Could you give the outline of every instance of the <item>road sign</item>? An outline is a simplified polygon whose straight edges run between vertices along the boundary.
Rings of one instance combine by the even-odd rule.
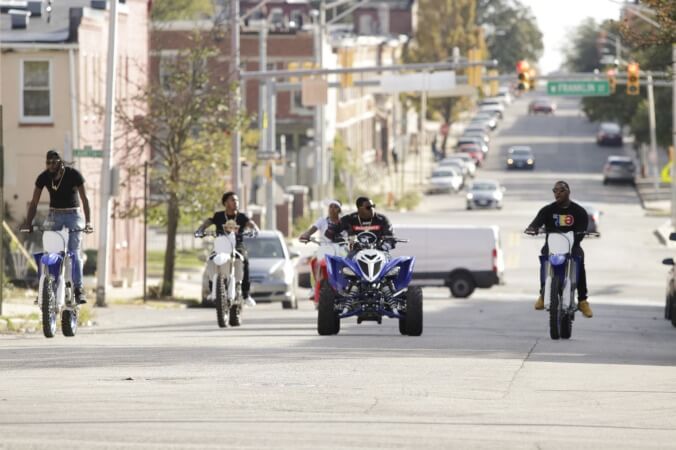
[[[103,150],[94,149],[86,145],[83,149],[73,149],[73,157],[85,157],[98,158],[102,158],[103,154]]]
[[[590,81],[548,81],[547,86],[547,91],[549,95],[560,96],[606,96],[610,95],[610,91],[609,82],[606,80],[592,80]]]

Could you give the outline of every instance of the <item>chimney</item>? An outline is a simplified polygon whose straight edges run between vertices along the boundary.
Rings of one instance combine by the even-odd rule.
[[[31,12],[23,10],[12,9],[8,11],[11,18],[11,29],[26,29],[28,25],[29,21],[29,17],[31,16]]]

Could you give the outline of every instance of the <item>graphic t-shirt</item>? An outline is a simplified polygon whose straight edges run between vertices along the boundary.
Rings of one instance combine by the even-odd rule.
[[[53,176],[47,169],[37,177],[35,184],[37,188],[41,189],[46,187],[50,195],[50,208],[75,208],[80,206],[78,194],[78,187],[83,185],[85,181],[84,178],[78,170],[70,167],[65,167],[62,177],[58,180],[54,180]]]
[[[241,247],[243,240],[242,234],[245,230],[245,225],[251,220],[244,214],[239,212],[234,215],[226,215],[225,211],[215,212],[211,220],[216,227],[216,231],[217,235],[225,235],[224,224],[229,220],[235,220],[239,228],[236,234],[237,240],[237,245]]]
[[[540,209],[535,219],[528,226],[537,229],[544,225],[546,233],[557,231],[565,233],[570,231],[577,232],[583,232],[587,230],[588,222],[588,215],[585,209],[575,202],[571,202],[566,209],[554,202]],[[579,235],[575,237],[574,245],[579,245],[584,236]]]
[[[340,221],[335,223],[331,221],[328,217],[322,217],[317,220],[314,224],[314,226],[318,231],[320,235],[319,241],[323,244],[331,243],[335,241],[338,236],[338,230],[340,227]]]

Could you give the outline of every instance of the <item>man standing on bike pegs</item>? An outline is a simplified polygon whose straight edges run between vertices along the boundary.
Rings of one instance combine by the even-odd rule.
[[[299,241],[303,243],[307,243],[315,232],[319,231],[319,241],[321,245],[326,245],[331,243],[340,237],[337,231],[340,225],[340,216],[342,205],[340,201],[336,200],[330,200],[328,204],[328,215],[325,217],[321,217],[308,229],[299,236]],[[315,280],[319,280],[321,267],[314,255],[310,260],[312,274]]]
[[[584,233],[587,229],[588,223],[588,216],[586,211],[583,207],[569,199],[571,189],[566,181],[557,181],[552,190],[555,198],[554,202],[543,207],[525,231],[528,234],[536,234],[539,228],[544,226],[546,233],[556,231],[564,233],[572,231],[576,233]],[[579,277],[577,281],[578,308],[586,318],[590,318],[594,315],[588,301],[585,264],[584,266],[584,253],[580,245],[584,235],[576,234],[571,251],[572,255],[578,259]],[[545,275],[542,266],[540,272],[540,294],[534,306],[536,310],[544,310],[544,300],[543,296]],[[549,254],[546,242],[541,251],[542,256]]]
[[[195,233],[196,236],[203,235],[205,229],[212,225],[215,225],[217,235],[225,235],[224,225],[229,221],[235,221],[238,227],[236,234],[236,250],[244,256],[243,264],[242,295],[246,305],[251,307],[256,305],[255,301],[250,295],[249,262],[247,253],[243,241],[243,232],[247,230],[253,231],[255,236],[259,231],[258,226],[246,215],[238,211],[239,207],[239,201],[238,197],[234,192],[230,191],[223,194],[221,201],[226,210],[217,212],[210,218],[205,220]]]
[[[90,220],[90,208],[84,185],[85,180],[79,171],[71,167],[67,167],[58,152],[54,150],[49,150],[46,155],[46,169],[37,177],[32,199],[29,205],[26,221],[25,228],[32,232],[33,228],[32,222],[35,217],[42,190],[46,187],[50,196],[50,204],[49,215],[43,227],[56,231],[65,227],[69,230],[68,251],[72,253],[72,276],[74,297],[77,304],[82,304],[86,303],[83,281],[82,262],[80,257],[81,243],[81,231],[90,234],[93,230]],[[80,210],[80,200],[84,214],[84,225]]]
[[[357,211],[342,217],[340,226],[338,231],[349,236],[357,235],[363,232],[372,232],[379,240],[385,237],[389,237],[393,236],[393,228],[387,217],[374,211],[376,206],[370,198],[366,197],[359,197],[356,201]],[[379,246],[382,250],[387,252],[394,248],[395,244],[394,240],[386,240]],[[352,248],[349,256],[353,256],[355,252],[360,247]]]

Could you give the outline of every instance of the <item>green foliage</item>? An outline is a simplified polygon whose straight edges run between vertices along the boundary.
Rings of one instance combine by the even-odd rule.
[[[629,125],[637,146],[650,141],[646,83],[642,79],[640,96],[628,96],[624,85],[618,85],[615,94],[607,97],[589,97],[581,99],[583,110],[590,121],[615,121],[623,125]],[[609,21],[598,24],[592,19],[587,19],[580,24],[574,34],[572,42],[566,53],[566,66],[570,71],[591,72],[595,69],[606,70],[600,64],[601,48],[598,40],[604,31],[619,35],[624,32],[617,23]],[[625,59],[637,61],[640,65],[642,74],[649,70],[658,71],[668,71],[671,63],[671,45],[658,45],[638,47],[629,45],[638,43],[633,40],[628,40],[622,35],[622,41]],[[654,87],[657,143],[662,146],[671,145],[672,137],[672,97],[669,89]],[[626,75],[626,67],[622,66],[617,69],[619,75]],[[645,24],[638,27],[645,28]]]
[[[162,61],[162,79],[152,79],[148,86],[140,86],[138,95],[119,104],[117,114],[127,139],[127,151],[119,162],[132,175],[139,176],[138,163],[149,146],[153,148],[154,161],[151,180],[165,209],[164,215],[151,207],[151,221],[167,224],[167,240],[162,293],[171,297],[173,288],[175,237],[180,224],[193,224],[211,215],[226,185],[230,156],[228,131],[245,126],[246,119],[243,115],[235,116],[229,108],[234,87],[225,73],[210,70],[219,52],[217,45],[220,29],[212,32],[194,33],[185,49],[180,50],[174,59]],[[140,209],[132,206],[126,214],[140,214]],[[131,115],[144,110],[145,116]]]
[[[676,3],[672,0],[641,0],[640,6],[644,8],[650,8],[655,14],[648,13],[649,17],[659,25],[659,28],[649,24],[639,18],[631,19],[631,11],[628,15],[621,27],[623,35],[631,42],[638,47],[670,46],[676,42]]]
[[[530,8],[517,1],[497,0],[477,0],[477,23],[487,29],[486,35],[487,44],[490,55],[498,60],[498,69],[502,72],[514,72],[517,61],[524,59],[535,63],[543,53],[543,35]]]
[[[348,176],[360,178],[362,169],[353,156],[351,150],[343,141],[341,136],[337,134],[334,140],[334,144],[332,150],[332,155],[334,170],[334,197],[344,203],[351,201],[346,185],[346,180]]]
[[[152,4],[151,17],[153,21],[191,20],[211,17],[214,12],[214,6],[211,0],[154,0]]]
[[[418,7],[418,20],[421,25],[417,28],[413,43],[406,48],[404,54],[404,61],[408,63],[427,62],[438,62],[450,60],[454,47],[458,47],[462,55],[466,55],[469,49],[484,44],[477,39],[476,16],[476,7],[475,0],[420,0]],[[444,122],[450,123],[465,105],[461,98],[453,97],[430,99],[428,106],[431,116],[441,116]],[[441,145],[445,145],[446,137]]]

